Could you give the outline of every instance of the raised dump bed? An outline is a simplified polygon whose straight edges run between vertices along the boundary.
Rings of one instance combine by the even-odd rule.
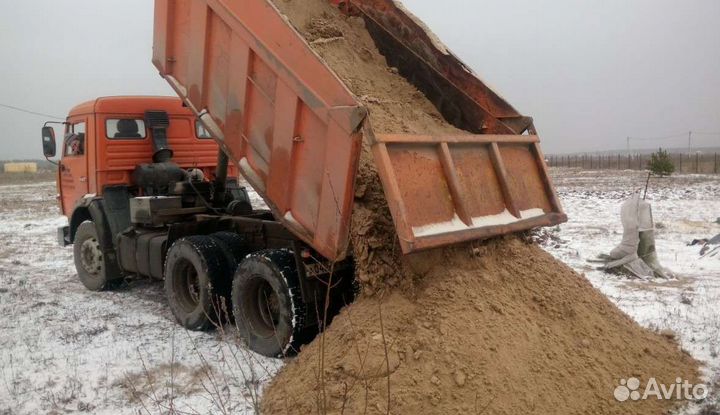
[[[393,67],[426,95],[448,122],[470,134],[441,135],[375,134],[366,108],[269,0],[222,1],[218,0],[156,0],[153,62],[162,75],[206,126],[252,186],[262,196],[278,220],[329,260],[346,257],[353,202],[355,181],[363,138],[370,144],[404,253],[560,223],[566,220],[551,184],[531,117],[524,117],[484,84],[411,15],[391,0],[355,0],[350,7],[340,4],[348,12],[362,16],[377,47]]]

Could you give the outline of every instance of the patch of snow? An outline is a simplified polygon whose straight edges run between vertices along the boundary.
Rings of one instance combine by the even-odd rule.
[[[467,225],[455,214],[453,218],[449,221],[436,223],[415,227],[413,227],[413,232],[416,237],[420,237],[445,233],[468,229]]]
[[[534,208],[532,209],[531,209],[520,211],[521,218],[524,219],[529,219],[541,216],[545,214],[545,213],[542,209],[538,208]]]
[[[56,227],[67,224],[67,219],[58,214],[55,183],[0,186],[0,316],[0,409],[3,414],[27,414],[81,412],[104,414],[168,413],[169,406],[185,413],[229,413],[252,414],[263,387],[282,365],[280,360],[266,358],[244,349],[231,327],[209,332],[188,332],[176,323],[167,305],[162,282],[143,279],[130,280],[122,289],[110,292],[90,292],[80,283],[73,265],[72,247],[58,247],[56,240]]]
[[[472,220],[474,227],[482,227],[487,226],[502,225],[510,223],[516,222],[520,219],[512,215],[506,208],[504,211],[498,214],[479,217],[473,217]]]
[[[440,234],[491,226],[495,226],[508,224],[520,221],[522,219],[529,219],[535,217],[544,215],[544,210],[536,208],[525,210],[520,212],[520,218],[513,215],[506,209],[502,212],[497,214],[472,218],[472,226],[466,225],[455,213],[453,218],[449,221],[442,222],[413,227],[413,232],[416,237],[420,237]]]

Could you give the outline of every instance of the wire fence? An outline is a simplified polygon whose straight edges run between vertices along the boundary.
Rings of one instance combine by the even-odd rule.
[[[610,155],[550,155],[546,156],[549,167],[561,167],[578,168],[586,170],[645,170],[650,159],[650,154]],[[677,173],[720,174],[720,153],[703,153],[689,154],[675,153],[670,155]]]

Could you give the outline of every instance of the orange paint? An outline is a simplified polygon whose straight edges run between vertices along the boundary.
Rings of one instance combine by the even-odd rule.
[[[117,119],[128,119],[143,120],[145,110],[161,110],[167,112],[171,121],[168,131],[168,142],[174,153],[173,161],[183,168],[195,167],[204,171],[206,177],[212,179],[217,159],[218,147],[214,140],[198,138],[196,134],[196,117],[191,111],[182,105],[182,101],[175,97],[120,96],[122,97],[103,97],[82,103],[72,108],[67,118],[66,136],[58,146],[62,156],[58,183],[62,211],[67,217],[71,215],[78,201],[88,194],[102,196],[104,187],[116,185],[132,185],[130,177],[137,164],[152,163],[152,154],[151,131],[138,132],[145,137],[128,139],[107,137],[114,134],[107,132],[107,125],[114,126]],[[82,154],[72,155],[67,152],[68,133],[84,122],[84,141]],[[237,168],[230,166],[229,177],[237,176]]]

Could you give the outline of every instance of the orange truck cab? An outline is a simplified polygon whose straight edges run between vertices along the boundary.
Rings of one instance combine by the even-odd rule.
[[[72,243],[77,229],[82,222],[92,217],[90,208],[94,201],[102,201],[108,192],[111,196],[118,192],[139,195],[138,189],[133,187],[132,175],[139,166],[153,162],[154,130],[146,123],[146,111],[167,113],[169,123],[164,133],[168,146],[173,153],[173,160],[180,168],[190,170],[211,180],[215,179],[218,156],[218,146],[192,112],[177,97],[125,96],[99,97],[73,107],[64,123],[64,135],[61,145],[57,176],[58,199],[62,213],[69,218],[69,225],[59,229],[59,241],[63,246]],[[54,131],[46,128],[44,138],[54,140]],[[129,218],[119,218],[117,226],[126,226]],[[230,176],[236,176],[238,171],[233,167],[229,167]],[[236,179],[230,181],[236,184]]]
[[[153,162],[152,131],[146,123],[144,117],[147,110],[163,111],[167,113],[170,121],[167,133],[168,144],[174,152],[173,161],[184,169],[196,168],[202,171],[206,177],[213,178],[217,160],[218,146],[197,120],[193,113],[182,105],[182,101],[175,97],[128,97],[103,97],[82,103],[71,109],[65,124],[65,133],[61,147],[61,159],[58,171],[58,193],[62,212],[69,218],[81,213],[75,211],[90,199],[103,196],[105,189],[130,184],[132,174],[137,165]]]
[[[320,306],[315,303],[329,288],[322,278],[329,278],[327,267],[315,260],[321,256],[275,220],[270,210],[254,209],[245,188],[238,186],[238,171],[195,113],[186,107],[180,98],[123,96],[98,98],[75,106],[61,125],[64,132],[62,140],[56,144],[55,131],[48,121],[42,129],[43,152],[47,159],[60,155],[57,174],[58,199],[62,213],[68,218],[68,225],[58,228],[58,241],[62,246],[73,245],[74,262],[81,282],[91,291],[112,289],[131,276],[143,276],[163,280],[170,307],[177,320],[188,329],[205,330],[223,322],[230,310],[245,324],[244,338],[253,350],[269,356],[280,356],[291,352],[318,332],[318,321],[304,317]],[[347,261],[335,267],[333,274],[335,280],[333,304],[345,304],[352,296],[352,264]]]

